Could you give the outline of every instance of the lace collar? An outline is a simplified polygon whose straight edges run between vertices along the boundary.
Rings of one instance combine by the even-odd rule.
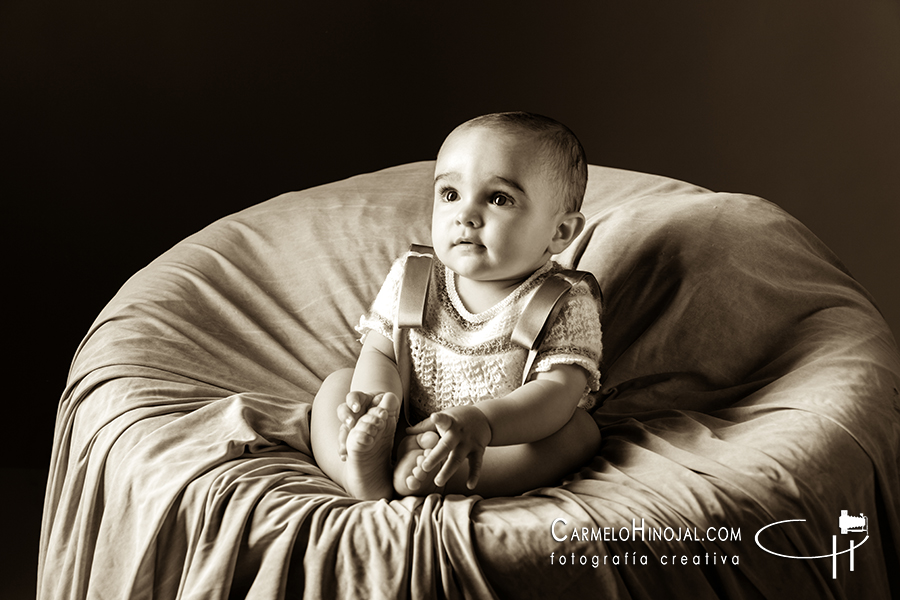
[[[479,313],[470,313],[464,305],[457,291],[456,274],[448,267],[444,265],[444,280],[450,303],[459,316],[465,321],[472,324],[485,323],[531,291],[535,286],[537,281],[554,268],[554,261],[547,261],[542,267],[537,270],[514,290],[502,300],[490,308]]]

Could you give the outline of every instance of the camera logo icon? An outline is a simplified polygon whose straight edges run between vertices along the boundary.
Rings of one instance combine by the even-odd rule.
[[[848,515],[848,510],[842,510],[839,519],[839,527],[841,534],[845,535],[849,532],[863,532],[868,533],[868,519],[861,512],[859,517]]]

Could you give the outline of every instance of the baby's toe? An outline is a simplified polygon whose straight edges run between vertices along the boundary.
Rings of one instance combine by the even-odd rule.
[[[360,420],[358,424],[363,426],[364,430],[372,435],[376,435],[385,425],[385,420],[377,415],[369,414],[365,414]]]
[[[440,436],[435,432],[429,430],[418,435],[416,439],[419,446],[428,452],[428,450],[435,447],[440,440]]]
[[[383,395],[379,400],[378,406],[388,414],[398,414],[401,404],[399,397],[392,393],[388,392]]]

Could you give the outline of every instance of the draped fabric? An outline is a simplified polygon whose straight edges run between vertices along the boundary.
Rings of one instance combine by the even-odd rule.
[[[278,197],[218,221],[172,248],[128,281],[97,318],[78,350],[59,407],[42,530],[38,598],[311,598],[462,597],[747,598],[887,598],[900,596],[898,549],[900,545],[900,359],[894,339],[870,298],[823,243],[783,210],[759,198],[709,191],[668,178],[591,166],[585,206],[587,229],[558,261],[595,274],[604,292],[602,405],[594,413],[604,440],[592,462],[554,486],[503,499],[439,495],[369,503],[351,498],[318,469],[309,445],[310,404],[322,380],[334,370],[353,365],[360,348],[354,327],[374,298],[392,263],[411,242],[428,243],[433,162],[405,165]],[[852,531],[842,532],[846,517],[862,515]]]

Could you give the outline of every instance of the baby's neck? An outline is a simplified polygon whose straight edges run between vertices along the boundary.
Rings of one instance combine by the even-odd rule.
[[[464,307],[472,314],[478,314],[490,309],[502,301],[513,292],[534,273],[530,273],[525,276],[511,279],[490,281],[479,281],[466,278],[455,273],[456,287],[457,293]]]

